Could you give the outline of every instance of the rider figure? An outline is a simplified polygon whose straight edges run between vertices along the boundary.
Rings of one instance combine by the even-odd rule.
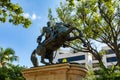
[[[45,40],[43,41],[45,41],[52,36],[53,36],[53,30],[50,22],[47,22],[47,27],[43,27],[43,31],[41,35],[37,38],[37,43],[40,44],[41,44],[42,36],[46,35],[45,36]]]

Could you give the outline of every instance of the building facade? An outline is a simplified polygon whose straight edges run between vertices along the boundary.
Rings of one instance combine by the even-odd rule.
[[[93,54],[82,52],[73,53],[73,51],[65,49],[63,50],[64,49],[60,49],[57,53],[55,59],[54,58],[54,63],[62,63],[66,62],[79,63],[81,65],[85,66],[87,69],[89,65],[90,66],[94,68],[96,70],[100,68],[99,65],[98,59],[97,61],[95,58],[91,55]],[[106,46],[101,49],[104,50],[105,50],[109,53],[104,54],[102,58],[103,62],[107,68],[108,67],[109,67],[116,64],[117,63],[117,59],[115,53],[108,47]]]
[[[81,52],[73,53],[73,51],[65,50],[59,50],[57,54],[56,55],[55,59],[54,60],[55,63],[62,63],[66,62],[75,63],[79,63],[81,65],[86,67],[90,65],[91,67],[92,63],[92,55],[89,53]]]

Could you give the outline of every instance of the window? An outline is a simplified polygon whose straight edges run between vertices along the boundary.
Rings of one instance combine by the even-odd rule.
[[[117,61],[117,58],[115,57],[109,57],[108,59],[107,57],[107,62],[113,62]]]
[[[114,51],[110,49],[108,50],[108,54],[114,54]]]
[[[68,57],[66,58],[67,62],[76,61],[81,60],[85,60],[85,55],[80,55],[80,56]],[[58,62],[61,63],[63,62],[61,61],[65,58],[61,58],[63,59],[58,59]]]

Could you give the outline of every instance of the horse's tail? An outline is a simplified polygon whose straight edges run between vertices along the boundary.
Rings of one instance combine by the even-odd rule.
[[[36,55],[36,50],[34,50],[31,55],[31,61],[34,67],[37,67],[38,65],[38,61]]]

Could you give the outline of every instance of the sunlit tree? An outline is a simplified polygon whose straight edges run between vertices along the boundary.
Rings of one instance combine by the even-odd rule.
[[[26,67],[17,65],[18,66],[12,65],[11,64],[9,68],[5,67],[0,68],[0,80],[27,80],[23,77],[22,73],[22,70],[25,69],[26,69]]]
[[[7,49],[0,48],[0,63],[1,67],[7,66],[8,65],[12,63],[13,61],[17,61],[18,60],[18,56],[15,56],[15,51],[14,50],[10,48],[5,48]]]
[[[56,21],[61,21],[67,24],[69,24],[74,27],[76,27],[81,30],[85,39],[86,45],[86,47],[83,46],[81,40],[76,40],[69,43],[68,45],[73,48],[80,51],[86,52],[90,52],[99,62],[101,67],[105,69],[106,71],[106,68],[102,61],[102,57],[101,53],[103,54],[104,51],[100,52],[98,51],[97,47],[95,43],[101,43],[105,44],[113,50],[117,58],[117,64],[115,64],[120,66],[120,1],[118,0],[66,0],[66,2],[64,3],[61,2],[59,7],[58,7],[56,11],[58,15],[58,19],[57,17]],[[78,34],[77,32],[76,34]]]
[[[22,8],[21,8],[19,4],[14,4],[10,1],[12,0],[0,0],[0,21],[4,23],[7,22],[13,23],[14,25],[23,24],[24,27],[27,28],[29,27],[31,23],[30,19],[24,17],[23,14],[24,13]]]

